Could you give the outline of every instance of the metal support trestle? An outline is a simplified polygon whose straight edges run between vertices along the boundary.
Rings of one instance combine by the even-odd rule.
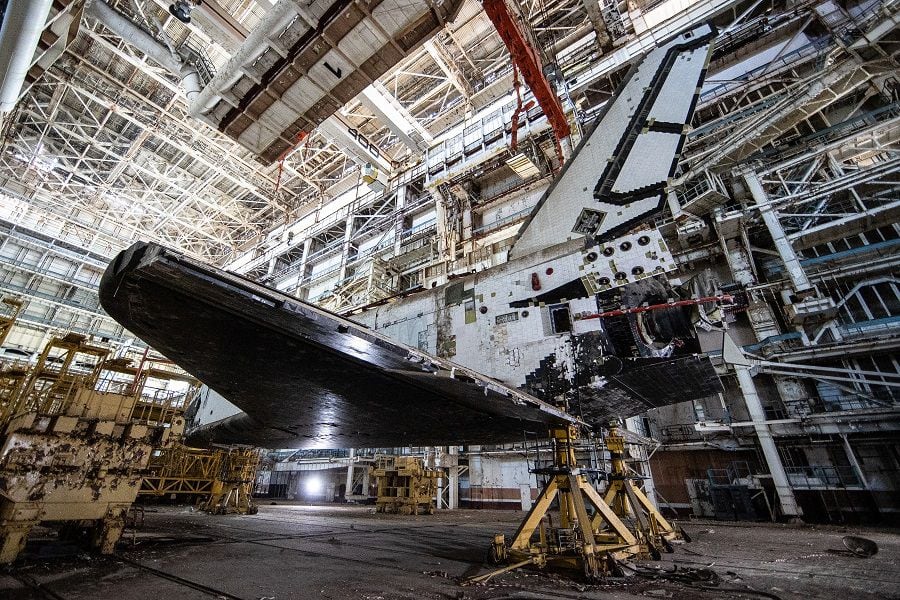
[[[618,425],[613,423],[606,438],[606,446],[610,456],[611,470],[608,476],[609,484],[602,501],[621,519],[631,521],[636,536],[649,555],[655,559],[659,559],[659,548],[672,551],[671,542],[683,538],[683,531],[676,529],[665,519],[657,508],[634,482],[635,478],[629,475],[625,459],[625,439],[620,433]],[[595,528],[603,525],[599,514],[594,517]]]
[[[535,502],[508,545],[502,535],[495,536],[490,549],[490,558],[495,564],[508,563],[506,567],[468,580],[467,583],[480,583],[509,570],[524,566],[551,567],[581,571],[590,581],[612,574],[620,574],[619,561],[654,558],[659,558],[659,546],[670,551],[671,541],[680,537],[680,533],[667,521],[628,475],[624,459],[625,441],[614,424],[606,441],[611,458],[612,471],[609,475],[610,484],[603,497],[589,482],[586,469],[577,466],[574,443],[578,436],[578,428],[573,426],[551,430],[550,435],[553,446],[553,466],[545,469],[534,469],[536,473],[550,476]],[[557,523],[553,523],[552,506],[558,509]]]

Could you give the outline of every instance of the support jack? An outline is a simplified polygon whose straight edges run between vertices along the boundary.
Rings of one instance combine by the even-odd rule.
[[[636,536],[651,558],[658,560],[660,556],[659,548],[672,553],[672,542],[677,540],[682,541],[686,536],[680,528],[677,529],[664,518],[658,509],[635,483],[635,477],[628,474],[627,466],[624,459],[625,447],[625,438],[621,435],[618,425],[613,423],[605,440],[611,463],[611,471],[608,477],[610,482],[602,501],[621,519],[630,521]],[[599,514],[594,517],[593,527],[597,528],[603,525]]]
[[[504,567],[483,575],[468,579],[466,583],[483,583],[500,574],[526,566],[581,571],[588,580],[596,580],[609,575],[622,575],[620,561],[660,558],[659,547],[671,552],[671,541],[681,538],[680,533],[664,518],[627,473],[624,457],[625,441],[620,434],[617,425],[613,425],[606,441],[611,456],[612,470],[609,476],[610,484],[604,496],[600,495],[588,481],[587,471],[577,466],[573,442],[578,438],[578,430],[575,426],[551,430],[554,458],[552,467],[534,472],[551,476],[508,545],[503,535],[495,536],[489,551],[490,560],[495,564],[509,563]],[[559,510],[558,525],[554,526],[550,511],[555,499]]]
[[[199,506],[200,510],[216,515],[227,514],[238,514],[251,515],[257,513],[258,507],[252,502],[252,494],[260,459],[260,451],[254,448],[238,447],[217,450],[218,468],[218,473],[213,481],[209,498]]]

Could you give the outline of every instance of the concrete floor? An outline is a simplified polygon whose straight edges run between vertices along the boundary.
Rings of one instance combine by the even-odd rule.
[[[215,517],[182,508],[148,507],[144,529],[122,541],[117,556],[103,557],[82,552],[47,535],[30,542],[25,555],[13,567],[0,571],[0,598],[7,600],[56,599],[202,599],[285,600],[294,598],[383,600],[404,599],[498,599],[573,598],[596,599],[669,598],[697,600],[719,598],[900,598],[900,532],[870,529],[705,522],[684,524],[695,541],[679,546],[659,563],[645,563],[643,567],[709,568],[720,576],[718,585],[680,583],[642,575],[592,586],[555,575],[523,571],[502,576],[483,586],[460,587],[457,579],[487,570],[481,561],[493,532],[513,533],[523,513],[499,511],[454,511],[419,517],[375,515],[369,507],[278,505],[263,505],[258,515]],[[842,549],[841,536],[849,534],[863,535],[879,543],[880,553],[866,560],[828,551]]]

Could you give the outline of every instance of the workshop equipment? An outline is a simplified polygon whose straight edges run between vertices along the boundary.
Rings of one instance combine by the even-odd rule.
[[[424,458],[416,456],[378,456],[376,460],[374,471],[377,487],[376,512],[395,513],[405,515],[434,514],[437,481],[442,475],[442,470],[426,468]]]
[[[71,333],[51,340],[31,367],[14,364],[0,367],[0,521],[0,563],[12,562],[24,546],[29,531],[38,523],[65,523],[70,531],[87,531],[91,544],[103,553],[111,553],[123,531],[127,511],[135,499],[153,448],[169,444],[180,436],[184,427],[183,410],[199,383],[181,371],[144,361],[135,367],[125,358],[109,358],[109,349],[94,343],[84,336]]]

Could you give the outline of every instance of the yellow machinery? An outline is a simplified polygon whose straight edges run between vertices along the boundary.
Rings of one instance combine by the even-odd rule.
[[[256,481],[256,476],[261,457],[260,451],[254,448],[238,447],[216,450],[218,461],[218,472],[212,484],[209,498],[200,506],[201,510],[214,514],[255,514],[258,509],[252,501],[252,494]]]
[[[435,495],[437,487],[437,480],[443,475],[440,470],[426,468],[424,459],[416,456],[378,456],[373,470],[377,487],[376,512],[395,513],[406,515],[433,514],[435,509]]]
[[[164,446],[180,436],[184,426],[183,411],[198,382],[184,373],[143,360],[134,368],[127,359],[108,358],[109,350],[75,333],[50,340],[33,365],[13,364],[0,366],[0,559],[0,563],[12,562],[23,547],[30,529],[38,523],[63,522],[91,532],[91,542],[104,553],[112,552],[124,528],[126,513],[136,497],[153,448]]]
[[[603,497],[588,481],[585,470],[579,467],[576,460],[574,443],[578,437],[578,428],[555,429],[550,432],[553,445],[553,466],[535,471],[550,478],[508,545],[503,535],[495,536],[490,549],[490,558],[497,564],[508,562],[508,566],[469,581],[485,581],[501,573],[528,565],[580,570],[591,580],[619,571],[618,561],[622,560],[659,557],[659,546],[670,549],[670,541],[678,537],[677,533],[633,482],[627,473],[624,457],[625,442],[614,424],[606,441],[612,464],[608,487]],[[558,511],[555,524],[550,512],[555,500]]]
[[[7,407],[13,402],[13,398],[21,387],[28,372],[28,365],[24,362],[17,361],[0,364],[0,424],[4,423],[4,416],[7,411]],[[0,347],[4,343],[15,324],[17,318],[23,307],[23,302],[20,298],[4,297],[0,301]]]
[[[611,470],[608,476],[609,484],[604,494],[603,500],[606,505],[612,508],[613,512],[622,519],[627,519],[631,522],[637,538],[655,560],[659,557],[659,548],[672,552],[671,541],[683,538],[683,532],[674,528],[661,514],[657,508],[634,482],[636,478],[629,476],[625,458],[626,443],[616,424],[612,424],[609,432],[604,441],[610,456]],[[599,514],[594,517],[593,525],[596,530],[603,525]]]
[[[168,497],[182,499],[195,498],[200,509],[215,514],[256,514],[257,508],[251,499],[260,460],[259,450],[241,447],[202,449],[175,444],[168,447],[155,449],[151,458],[139,493],[141,497],[156,498]]]
[[[5,297],[0,300],[0,346],[2,346],[13,327],[18,316],[22,309],[24,303],[21,299],[12,297]]]

